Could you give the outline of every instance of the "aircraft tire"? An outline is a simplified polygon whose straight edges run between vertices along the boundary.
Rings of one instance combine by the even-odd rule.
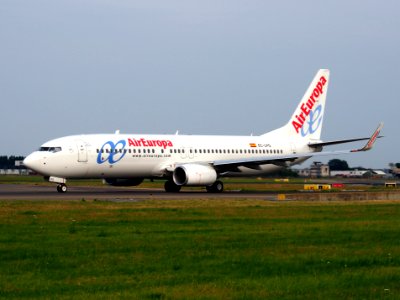
[[[169,180],[165,182],[164,187],[165,191],[168,192],[179,192],[181,188],[182,187],[177,185],[172,181]]]
[[[59,184],[57,187],[57,191],[60,193],[66,193],[67,191],[67,186],[64,184]]]
[[[207,192],[212,193],[219,193],[223,192],[224,186],[222,182],[218,180],[211,185],[206,187]]]

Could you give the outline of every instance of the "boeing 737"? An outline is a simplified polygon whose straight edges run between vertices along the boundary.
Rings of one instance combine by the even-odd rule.
[[[243,176],[259,176],[277,171],[303,162],[311,157],[351,153],[370,150],[384,125],[381,123],[371,137],[329,141],[321,141],[321,135],[329,78],[329,70],[321,69],[317,73],[287,124],[277,129],[259,136],[214,136],[123,134],[96,134],[68,136],[48,141],[24,160],[25,166],[42,175],[49,181],[57,184],[57,190],[62,193],[67,191],[66,179],[102,179],[109,184],[119,186],[137,186],[145,179],[165,179],[165,192],[179,192],[182,186],[205,186],[208,192],[223,192],[223,184],[220,180],[221,177]],[[321,152],[324,146],[360,141],[368,140],[365,146],[360,149],[325,152]]]

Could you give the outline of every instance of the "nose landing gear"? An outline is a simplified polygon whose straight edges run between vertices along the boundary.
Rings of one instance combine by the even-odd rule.
[[[57,186],[57,191],[60,193],[66,193],[67,191],[67,187],[66,182],[68,181],[64,178],[63,178],[52,176],[48,177],[44,177],[50,182],[59,184]]]
[[[58,184],[57,187],[57,191],[60,193],[66,193],[67,191],[67,186],[64,184]]]

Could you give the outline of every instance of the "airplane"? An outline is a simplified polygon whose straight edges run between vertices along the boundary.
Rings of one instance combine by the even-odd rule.
[[[57,191],[63,193],[67,191],[66,179],[102,179],[107,183],[114,186],[135,186],[141,184],[144,179],[166,179],[164,186],[165,192],[179,192],[182,186],[205,186],[207,191],[216,193],[223,192],[224,186],[220,178],[239,176],[260,176],[278,171],[303,162],[312,157],[352,153],[370,150],[378,137],[383,126],[381,122],[371,137],[326,141],[320,140],[330,73],[328,69],[320,69],[315,76],[288,122],[283,126],[270,132],[254,136],[179,135],[177,131],[175,135],[123,134],[118,131],[113,134],[95,134],[67,136],[46,142],[39,149],[25,158],[24,165],[30,169],[44,176],[46,180],[57,184]],[[358,149],[335,151],[322,151],[325,146],[359,141],[368,140],[365,146]]]

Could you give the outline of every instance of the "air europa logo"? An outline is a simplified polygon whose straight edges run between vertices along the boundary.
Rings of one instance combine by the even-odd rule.
[[[301,129],[302,136],[306,136],[307,134],[311,134],[315,132],[319,127],[321,123],[322,119],[322,106],[320,105],[316,106],[318,99],[323,93],[323,88],[327,81],[323,75],[318,82],[316,86],[309,97],[307,101],[306,101],[301,104],[299,112],[295,116],[295,120],[292,121],[292,125],[298,134],[300,129]],[[304,132],[303,126],[306,122],[306,118],[310,115],[309,122],[309,126],[308,131]],[[313,125],[317,122],[316,126]]]
[[[103,145],[100,149],[98,154],[97,161],[98,164],[101,164],[107,161],[111,164],[113,164],[119,161],[125,156],[126,152],[125,150],[126,142],[125,140],[121,140],[116,143],[112,141],[108,141],[105,143]]]
[[[129,146],[138,147],[161,147],[165,149],[168,147],[173,147],[173,143],[169,140],[148,140],[144,138],[138,139],[132,139],[128,138],[128,144]]]

